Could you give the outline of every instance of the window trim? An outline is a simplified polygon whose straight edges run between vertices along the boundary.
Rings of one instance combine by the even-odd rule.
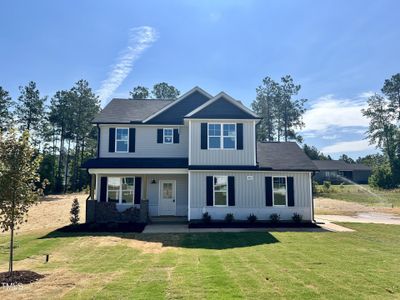
[[[120,187],[118,191],[118,202],[111,202],[120,205],[135,205],[135,199],[136,181],[135,182],[136,177],[134,176],[107,176],[107,187],[106,202],[110,202],[108,200],[109,190],[109,186],[108,182],[109,182],[108,178],[112,177],[113,178],[119,178],[120,182]],[[132,203],[122,203],[122,192],[128,190],[122,190],[122,178],[133,178],[133,196]]]
[[[168,144],[166,145],[174,144],[174,129],[172,128],[163,128],[163,144]],[[171,138],[171,142],[170,143],[166,142],[165,141],[165,135],[166,137],[165,131],[167,130],[171,130],[172,132]]]
[[[288,193],[287,188],[288,190],[287,183],[287,177],[289,176],[272,176],[272,203],[273,207],[288,207]],[[274,178],[285,178],[285,188],[286,190],[285,195],[285,205],[275,205],[275,201],[274,186]]]
[[[228,176],[226,175],[214,175],[213,178],[213,207],[228,207],[229,205],[229,187]],[[225,177],[226,179],[226,204],[224,205],[216,205],[215,202],[215,178],[217,177]]]
[[[237,123],[233,123],[227,122],[229,123],[223,122],[213,122],[211,123],[207,123],[207,150],[237,150]],[[224,125],[234,125],[235,129],[234,142],[234,148],[224,148],[224,134],[223,129]],[[210,129],[210,125],[221,125],[221,132],[220,136],[216,136],[212,135],[211,137],[219,137],[220,139],[220,147],[218,148],[210,148],[210,135],[209,133]],[[227,136],[225,137],[229,137],[231,136]]]
[[[129,151],[129,138],[130,131],[128,127],[119,127],[115,128],[115,153],[128,153]],[[118,141],[123,141],[125,140],[120,140],[116,137],[118,137],[118,133],[116,132],[121,129],[126,129],[128,131],[127,140],[127,150],[125,151],[118,151],[117,144]]]

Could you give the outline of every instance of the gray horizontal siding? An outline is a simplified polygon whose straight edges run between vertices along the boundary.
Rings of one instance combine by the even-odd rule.
[[[253,121],[247,121],[243,120],[234,122],[227,121],[227,123],[243,123],[243,150],[207,150],[201,149],[201,123],[205,123],[207,121],[199,121],[191,120],[191,137],[190,164],[193,165],[254,165],[255,147],[255,135]]]
[[[132,125],[120,126],[116,126],[102,125],[100,128],[100,157],[119,157],[123,158],[130,157],[188,157],[188,127],[179,126],[181,127],[173,126],[136,126]],[[109,142],[109,127],[119,128],[121,127],[132,128],[132,127],[136,128],[136,134],[135,153],[115,153],[117,152],[110,153],[108,148]],[[157,128],[179,128],[180,142],[177,144],[161,144],[157,143]]]
[[[309,173],[281,172],[230,172],[222,171],[206,172],[190,171],[190,201],[191,219],[197,219],[201,218],[203,211],[207,211],[216,219],[223,219],[227,213],[234,213],[236,219],[246,219],[249,214],[253,213],[257,215],[259,219],[268,219],[271,213],[279,213],[282,219],[290,219],[294,212],[301,213],[304,219],[309,220],[312,218],[311,213],[312,198],[310,188],[310,180]],[[235,176],[235,206],[227,207],[206,207],[206,176],[212,176],[215,175]],[[267,207],[265,204],[265,185],[264,178],[267,176],[290,176],[294,177],[294,187],[295,207]],[[252,181],[247,180],[247,176],[254,176]]]

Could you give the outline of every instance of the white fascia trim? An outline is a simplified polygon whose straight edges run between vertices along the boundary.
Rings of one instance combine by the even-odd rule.
[[[105,168],[101,169],[89,169],[89,174],[119,174],[124,175],[129,174],[133,175],[134,174],[186,174],[188,173],[188,169],[178,169],[180,168],[174,169],[144,169],[122,168],[118,169],[106,168],[108,169]]]
[[[190,90],[171,103],[162,108],[162,109],[151,115],[149,117],[142,121],[142,123],[146,123],[147,122],[169,108],[181,101],[188,96],[196,91],[204,95],[208,98],[213,98],[213,96],[208,93],[204,90],[197,86],[196,86]]]
[[[192,172],[188,171],[188,221],[192,220],[191,219],[191,173]]]
[[[235,105],[242,110],[250,114],[256,118],[261,118],[253,112],[244,105],[233,98],[224,92],[221,92],[218,94],[213,98],[206,102],[202,105],[198,107],[194,110],[185,116],[185,118],[189,118],[193,115],[200,111],[214,102],[222,97],[224,98],[230,102]]]

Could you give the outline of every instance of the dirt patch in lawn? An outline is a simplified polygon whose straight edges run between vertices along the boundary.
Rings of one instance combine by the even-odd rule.
[[[315,214],[320,214],[343,215],[352,216],[356,215],[361,212],[376,212],[396,214],[400,215],[400,208],[398,207],[393,208],[389,207],[377,206],[364,205],[359,203],[345,201],[326,198],[319,197],[315,199],[314,204],[315,202]]]
[[[101,287],[110,282],[117,276],[121,274],[119,272],[109,273],[105,277],[102,273],[96,274],[90,274],[73,272],[67,269],[57,269],[59,270],[46,274],[44,279],[31,283],[33,284],[11,287],[4,287],[0,288],[0,299],[11,299],[15,300],[20,299],[59,299],[75,289],[79,291],[83,291],[86,289],[92,289],[97,286],[101,289]]]
[[[37,230],[56,228],[59,228],[64,226],[70,224],[70,211],[73,199],[77,197],[80,204],[80,222],[85,223],[86,199],[88,195],[83,193],[73,193],[75,194],[55,195],[46,196],[43,201],[42,201],[30,208],[28,215],[27,222],[21,225],[17,233],[22,233]]]
[[[170,243],[178,245],[179,238],[175,235],[168,235],[168,245],[166,247],[162,241],[140,240],[133,238],[115,237],[111,236],[101,237],[91,237],[89,241],[101,247],[102,246],[108,247],[111,246],[119,246],[124,245],[138,250],[143,253],[150,254],[156,254],[164,252],[173,249],[177,249],[173,245],[172,247]],[[173,243],[174,239],[176,243]]]

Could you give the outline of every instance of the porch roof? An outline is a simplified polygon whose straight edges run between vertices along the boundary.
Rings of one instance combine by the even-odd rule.
[[[188,168],[188,158],[97,158],[95,159],[91,159],[87,161],[82,164],[82,168],[91,169],[102,168],[139,168],[143,169],[148,168]]]

